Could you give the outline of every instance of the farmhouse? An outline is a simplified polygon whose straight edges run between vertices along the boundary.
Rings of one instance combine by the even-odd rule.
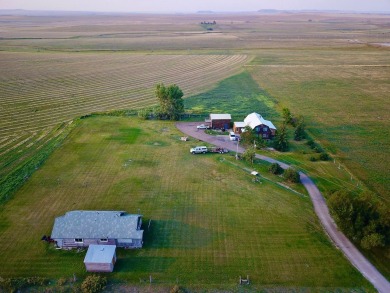
[[[68,249],[82,247],[87,247],[92,244],[110,245],[114,245],[125,248],[141,248],[143,243],[143,230],[141,230],[142,216],[137,214],[128,214],[123,211],[88,211],[81,210],[77,211],[69,211],[64,216],[56,217],[51,237],[55,242],[58,247]]]
[[[112,272],[116,261],[116,245],[99,245],[91,244],[88,249],[88,250],[84,259],[84,263],[87,271],[90,272]]]
[[[230,127],[231,119],[231,115],[229,114],[210,114],[210,119],[207,121],[210,121],[210,125],[212,129],[229,129]]]
[[[260,114],[256,113],[250,113],[244,120],[245,125],[246,125],[250,127],[255,130],[258,135],[266,139],[273,138],[271,137],[275,136],[276,128],[271,121],[267,120],[264,119]]]

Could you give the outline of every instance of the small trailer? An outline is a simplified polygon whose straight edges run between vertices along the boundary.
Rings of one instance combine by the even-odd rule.
[[[219,153],[224,154],[222,153],[227,153],[229,152],[226,148],[218,147],[212,147],[208,149],[209,152],[214,153]]]

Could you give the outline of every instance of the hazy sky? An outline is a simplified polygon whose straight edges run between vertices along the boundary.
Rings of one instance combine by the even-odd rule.
[[[235,0],[0,0],[0,9],[51,10],[93,11],[138,12],[194,12],[202,10],[223,11],[255,11],[261,9],[284,9],[295,10],[306,9],[329,10],[379,11],[386,12],[390,12],[390,0],[243,0],[239,1]]]

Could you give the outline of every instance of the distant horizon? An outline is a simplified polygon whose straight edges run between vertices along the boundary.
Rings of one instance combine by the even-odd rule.
[[[49,11],[111,13],[152,13],[163,14],[180,13],[187,14],[198,13],[202,11],[208,11],[216,13],[230,13],[257,12],[263,10],[294,11],[329,11],[352,12],[356,13],[363,12],[387,13],[390,12],[390,0],[361,1],[351,0],[274,0],[271,2],[264,0],[246,0],[239,3],[232,0],[188,0],[184,1],[170,0],[161,1],[157,0],[149,0],[145,1],[137,0],[85,0],[81,1],[77,0],[60,1],[44,0],[1,0],[0,5],[0,10]]]
[[[41,9],[7,8],[0,8],[0,11],[18,12],[28,12],[37,13],[41,12],[56,13],[85,13],[108,14],[225,14],[256,13],[269,11],[270,12],[274,11],[277,12],[328,12],[341,13],[364,14],[368,13],[371,14],[373,13],[378,14],[389,14],[390,10],[383,11],[373,10],[351,10],[329,9],[267,9],[249,10],[227,11],[208,10],[188,11],[114,11],[86,10],[70,10],[48,9]]]

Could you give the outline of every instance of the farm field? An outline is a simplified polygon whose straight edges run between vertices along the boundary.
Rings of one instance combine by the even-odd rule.
[[[129,109],[137,109],[155,104],[154,87],[157,82],[178,83],[185,93],[191,95],[212,86],[216,82],[242,70],[242,65],[249,60],[246,55],[161,55],[89,53],[28,53],[0,52],[0,186],[8,180],[6,176],[19,169],[41,148],[58,136],[62,132],[57,130],[62,122],[68,122],[77,117],[98,111]],[[2,187],[0,198],[10,196]]]
[[[288,56],[282,51],[277,51],[259,54],[252,64],[248,66],[248,70],[261,87],[267,91],[281,106],[288,107],[297,115],[305,115],[308,131],[328,149],[336,159],[341,161],[353,175],[388,202],[390,191],[390,161],[387,154],[390,153],[390,141],[387,134],[390,126],[390,102],[386,95],[390,90],[389,78],[390,74],[390,51],[382,51],[375,49],[351,51],[335,50],[309,51],[296,52]],[[268,58],[267,62],[263,65],[263,58]]]
[[[0,245],[1,276],[24,276],[39,275],[51,278],[70,277],[75,273],[79,278],[86,275],[82,262],[85,253],[59,251],[40,240],[41,236],[50,234],[55,218],[69,210],[88,209],[139,211],[144,215],[145,247],[140,250],[119,250],[117,267],[110,278],[136,283],[152,274],[157,284],[172,285],[178,280],[181,285],[192,288],[235,288],[239,275],[250,275],[252,289],[271,288],[306,288],[330,290],[353,288],[369,291],[373,290],[365,280],[332,245],[323,231],[312,209],[310,199],[306,196],[301,196],[266,181],[259,183],[254,182],[242,162],[237,163],[232,155],[209,154],[196,156],[190,154],[188,150],[196,141],[183,142],[178,139],[181,135],[172,122],[147,122],[132,118],[108,117],[97,116],[81,120],[61,146],[1,210]],[[150,231],[146,223],[152,219]]]
[[[146,218],[159,219],[149,235],[158,235],[158,242],[151,242],[144,251],[123,253],[123,259],[136,258],[143,270],[138,271],[120,262],[114,278],[132,280],[146,277],[143,272],[151,272],[165,283],[177,278],[194,285],[193,280],[204,280],[212,284],[217,274],[216,285],[236,283],[237,272],[250,266],[258,284],[298,287],[368,287],[362,279],[329,244],[315,218],[308,199],[292,199],[290,194],[265,185],[261,190],[281,196],[273,202],[270,211],[282,216],[243,217],[249,213],[258,214],[257,206],[270,202],[261,197],[253,201],[237,201],[244,189],[250,194],[258,190],[243,182],[247,177],[237,170],[226,176],[237,184],[237,188],[227,189],[218,159],[202,158],[195,164],[187,155],[188,148],[176,143],[177,133],[170,124],[147,130],[133,142],[130,129],[139,129],[140,121],[115,118],[86,119],[78,126],[78,117],[95,112],[133,110],[155,105],[154,85],[159,82],[178,84],[184,91],[187,110],[207,114],[211,111],[232,113],[240,121],[248,112],[257,111],[280,126],[282,107],[289,107],[294,115],[304,114],[309,134],[328,151],[338,164],[309,162],[300,145],[285,155],[267,153],[309,172],[323,192],[339,188],[370,188],[385,203],[389,203],[390,181],[389,99],[390,49],[379,44],[390,43],[390,27],[387,15],[358,14],[303,13],[264,15],[259,13],[198,15],[46,15],[41,17],[20,15],[0,15],[0,188],[0,264],[7,258],[14,260],[0,271],[21,276],[38,267],[36,272],[53,278],[83,271],[80,255],[46,249],[37,239],[50,231],[54,217],[72,208],[122,208],[124,201],[128,210],[141,208]],[[188,182],[189,197],[177,190],[172,178],[164,177],[160,166],[173,171],[174,164],[186,171],[183,175]],[[139,142],[146,151],[153,150],[150,157],[145,153],[134,153],[140,178],[127,171],[126,157],[134,150],[125,147],[127,142],[132,146]],[[381,250],[370,256],[385,275],[389,276],[389,252]],[[217,171],[209,183],[202,173],[191,174],[187,168],[201,168],[201,163]],[[198,260],[196,270],[186,280],[184,271],[177,277],[179,264],[189,267],[193,257]],[[297,235],[303,235],[304,242],[292,245],[297,255],[281,251],[289,242],[298,243]],[[104,137],[114,136],[101,150],[93,141],[101,143],[96,124]],[[252,236],[248,231],[262,220],[273,219]],[[90,156],[79,167],[73,157],[82,157],[91,142]],[[217,21],[212,31],[207,31],[200,21]],[[229,211],[225,216],[221,211],[211,219],[214,205]],[[171,239],[169,232],[177,227],[181,237]],[[46,266],[49,259],[54,264],[65,263],[63,269]],[[316,227],[314,233],[300,225],[308,222]],[[65,141],[64,145],[41,167],[43,161]],[[154,209],[167,205],[167,210],[152,215]],[[120,128],[105,128],[104,122],[112,122]],[[298,209],[296,217],[285,214],[293,208]],[[223,277],[217,268],[229,264]],[[10,233],[15,229],[27,238],[23,239]],[[174,160],[173,150],[186,154]],[[72,189],[65,188],[63,183],[76,182]],[[298,256],[303,258],[310,268],[305,270]],[[129,193],[138,194],[135,202],[129,199]],[[105,151],[117,154],[118,158],[109,158]],[[157,142],[150,139],[157,134],[162,137]],[[346,173],[334,168],[340,163]],[[236,195],[229,197],[218,188]],[[209,218],[218,229],[203,220]],[[248,243],[240,243],[241,237],[247,237]],[[159,169],[155,178],[149,171]],[[233,246],[237,248],[238,255],[232,255]],[[201,239],[194,239],[198,234],[206,235]],[[5,241],[5,235],[17,242]],[[330,261],[330,268],[320,266]],[[32,169],[37,172],[29,179]],[[171,189],[175,198],[170,201]],[[270,244],[276,251],[267,250]],[[24,182],[22,189],[13,193]],[[158,157],[167,158],[162,163]]]

